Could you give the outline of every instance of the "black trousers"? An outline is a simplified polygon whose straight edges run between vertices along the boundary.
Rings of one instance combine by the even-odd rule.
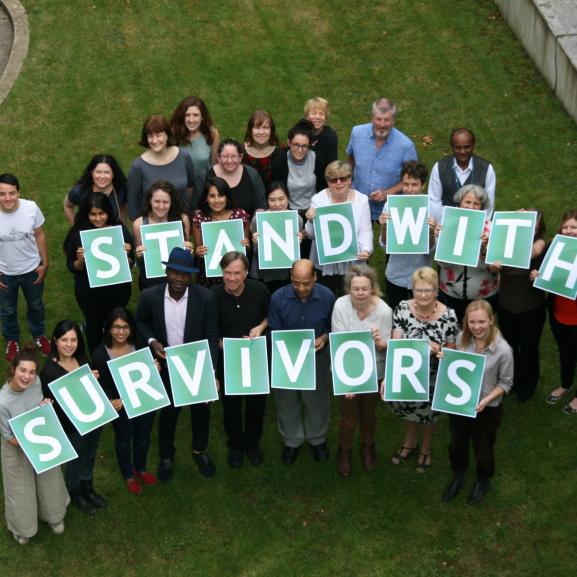
[[[171,405],[161,409],[160,412],[158,428],[159,456],[160,459],[173,459],[176,451],[174,443],[178,417],[182,408]],[[196,452],[202,452],[206,450],[208,445],[210,420],[210,404],[204,403],[190,405],[190,411],[192,434],[192,450]]]
[[[228,438],[228,444],[231,449],[237,449],[254,448],[258,447],[262,434],[267,395],[228,395],[224,394],[222,398],[223,404],[224,427]],[[244,418],[243,415],[243,403],[244,405]]]
[[[386,301],[393,311],[398,305],[401,301],[405,300],[409,300],[413,297],[411,289],[402,287],[390,282],[389,280],[385,279],[386,285]]]
[[[503,308],[499,310],[499,326],[504,337],[512,348],[514,357],[514,390],[521,401],[529,399],[534,393],[537,387],[540,375],[540,364],[539,345],[546,317],[546,310],[544,305],[521,313],[513,313]]]
[[[561,388],[570,389],[574,380],[577,361],[577,326],[567,325],[560,323],[555,319],[552,310],[549,316],[551,329],[557,345],[559,353],[561,384]]]
[[[474,448],[476,460],[476,472],[478,480],[486,480],[494,475],[495,469],[494,447],[496,439],[496,434],[502,420],[502,406],[493,407],[486,407],[475,419],[449,414],[450,436],[449,455],[452,469],[456,473],[463,473],[467,470],[469,462],[469,445],[471,441]]]

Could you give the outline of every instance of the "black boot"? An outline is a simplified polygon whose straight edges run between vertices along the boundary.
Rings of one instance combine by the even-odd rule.
[[[69,491],[72,503],[83,513],[89,515],[94,515],[98,510],[94,504],[89,500],[87,499],[83,493],[83,487],[79,487],[75,490]]]
[[[86,481],[81,481],[82,490],[84,497],[98,509],[102,509],[107,506],[107,502],[102,496],[95,492],[93,488],[93,483],[91,479]]]

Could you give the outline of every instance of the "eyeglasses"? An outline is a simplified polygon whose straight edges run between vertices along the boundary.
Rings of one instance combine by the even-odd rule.
[[[121,325],[115,324],[110,327],[114,330],[119,331],[130,331],[130,326],[128,325]]]
[[[234,161],[240,159],[240,155],[236,155],[224,156],[220,155],[219,158],[224,161]]]
[[[299,150],[303,151],[308,149],[309,147],[309,145],[295,143],[291,143],[290,146],[298,150]]]
[[[435,289],[431,288],[413,288],[412,291],[415,294],[419,294],[426,295],[435,292]]]
[[[345,176],[340,176],[332,178],[329,178],[328,181],[329,183],[333,184],[341,182],[347,182],[351,177],[351,175],[347,175]]]

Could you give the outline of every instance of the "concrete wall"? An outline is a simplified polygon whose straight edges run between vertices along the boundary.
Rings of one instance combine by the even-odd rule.
[[[577,123],[577,0],[494,0],[502,14],[559,99]]]
[[[27,54],[29,42],[29,31],[26,13],[19,0],[0,0],[0,23],[2,38],[0,45],[0,104],[5,99],[17,78]]]

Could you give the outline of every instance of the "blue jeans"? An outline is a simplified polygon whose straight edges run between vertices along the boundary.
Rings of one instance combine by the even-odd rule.
[[[0,282],[6,285],[6,289],[0,289],[0,319],[2,323],[2,333],[6,341],[19,341],[20,333],[18,321],[18,289],[21,288],[27,303],[27,319],[30,332],[34,338],[45,335],[45,311],[42,297],[44,286],[44,282],[36,285],[32,283],[39,277],[35,270],[25,274],[12,276],[3,274],[0,278]]]
[[[151,432],[153,424],[155,412],[151,412],[141,416],[131,419],[128,418],[124,408],[119,413],[119,417],[112,422],[115,433],[115,448],[118,464],[124,480],[134,477],[134,471],[141,473],[147,470],[147,458],[149,449]]]

